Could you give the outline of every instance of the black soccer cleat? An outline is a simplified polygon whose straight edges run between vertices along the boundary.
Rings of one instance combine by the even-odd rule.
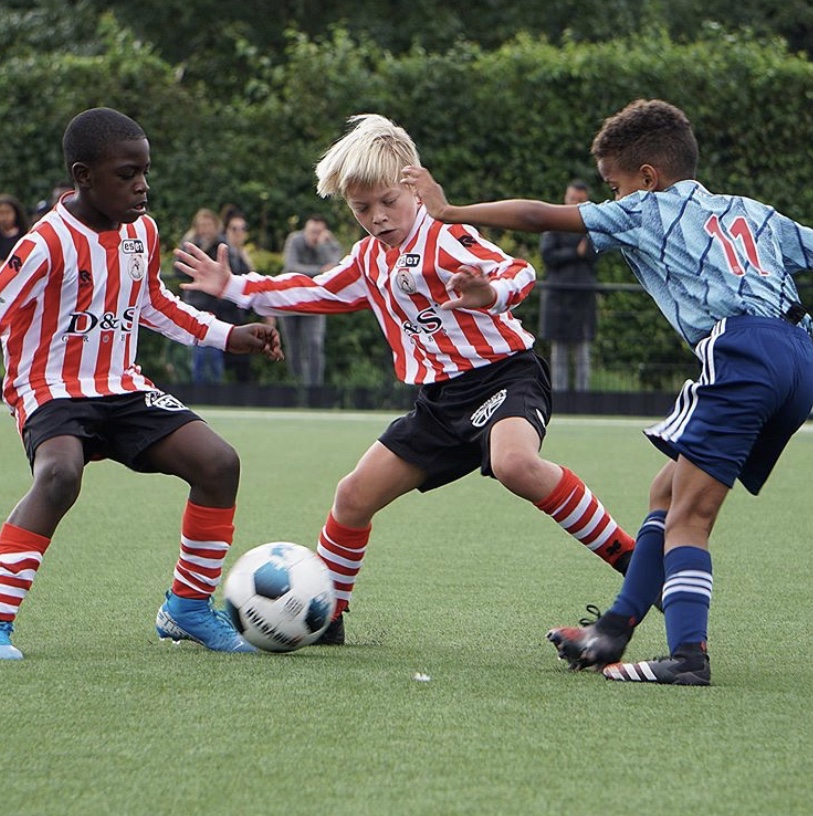
[[[569,627],[555,628],[548,631],[546,637],[557,649],[559,659],[567,661],[570,669],[576,671],[591,668],[598,670],[609,664],[616,663],[620,660],[628,643],[632,636],[633,628],[631,623],[612,613],[606,613],[593,623],[588,623],[583,619],[580,627]],[[588,606],[588,611],[592,611],[596,608]]]
[[[616,663],[605,666],[602,671],[605,679],[623,682],[639,682],[691,686],[709,686],[711,681],[710,662],[704,644],[683,644],[677,648],[672,656],[634,663]]]
[[[312,645],[340,646],[345,644],[344,613],[340,613],[328,626],[320,637]]]

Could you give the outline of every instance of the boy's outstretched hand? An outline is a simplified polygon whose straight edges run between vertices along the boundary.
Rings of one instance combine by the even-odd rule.
[[[495,304],[497,299],[497,293],[492,286],[488,277],[480,268],[463,265],[449,279],[446,285],[446,290],[453,297],[439,306],[443,310],[449,310],[457,308],[472,309],[478,309],[489,308]]]
[[[217,260],[213,260],[196,245],[186,242],[183,249],[175,249],[176,268],[191,277],[194,281],[180,284],[181,289],[201,291],[219,298],[225,289],[231,277],[231,273],[228,256],[228,245],[223,243],[218,246],[217,255]]]
[[[223,243],[218,246],[217,260],[213,260],[194,244],[186,243],[183,249],[175,249],[176,267],[192,278],[192,282],[180,284],[182,289],[201,291],[220,298],[231,277],[228,255],[228,245]],[[280,361],[284,360],[279,333],[276,328],[264,323],[253,323],[234,327],[229,334],[226,351],[238,354],[262,354],[271,360]]]
[[[400,182],[407,185],[413,189],[424,205],[431,216],[436,219],[441,221],[445,220],[444,215],[449,206],[442,187],[434,179],[427,169],[420,167],[409,165],[402,170]]]
[[[282,361],[284,357],[281,347],[280,337],[277,329],[267,324],[259,323],[254,323],[235,327],[229,333],[228,344],[226,350],[231,353],[242,354],[254,353],[261,354],[274,361]]]

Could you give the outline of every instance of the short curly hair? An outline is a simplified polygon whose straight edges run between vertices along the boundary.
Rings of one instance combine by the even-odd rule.
[[[689,119],[682,110],[660,99],[645,100],[641,98],[631,103],[615,114],[607,118],[593,140],[591,151],[596,160],[611,158],[623,172],[633,172],[645,164],[656,166],[673,178],[692,178],[696,175],[699,151],[696,139]]]
[[[70,121],[63,136],[63,154],[69,174],[72,178],[72,167],[77,162],[91,164],[105,157],[113,144],[122,141],[145,139],[146,133],[137,122],[119,111],[105,107],[99,107],[82,111]]]

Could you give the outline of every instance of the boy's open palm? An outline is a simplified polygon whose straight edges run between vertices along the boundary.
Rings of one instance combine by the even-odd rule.
[[[444,310],[448,310],[456,308],[475,309],[487,308],[493,306],[497,298],[497,293],[491,285],[488,277],[480,268],[463,265],[449,279],[446,285],[447,292],[451,295],[451,299],[442,304],[440,308]]]
[[[186,243],[183,249],[175,249],[176,267],[191,277],[194,281],[180,284],[182,289],[204,292],[219,298],[232,277],[228,257],[228,244],[219,244],[217,254],[217,260],[213,260],[194,244]],[[262,354],[268,358],[277,361],[284,360],[279,334],[275,327],[263,323],[253,323],[248,325],[234,326],[229,334],[227,351],[239,354]]]
[[[228,245],[223,243],[218,246],[217,255],[217,260],[213,260],[198,247],[190,243],[185,243],[183,248],[175,249],[176,268],[188,275],[194,281],[180,284],[181,288],[186,290],[201,291],[219,298],[225,289],[231,276],[228,254]]]

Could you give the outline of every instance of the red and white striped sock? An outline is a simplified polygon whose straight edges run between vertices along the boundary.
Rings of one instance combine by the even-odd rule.
[[[357,576],[365,553],[371,530],[371,524],[364,528],[351,528],[338,523],[331,511],[320,533],[317,548],[317,552],[328,566],[337,598],[336,616],[342,613],[348,606]]]
[[[171,591],[178,596],[191,599],[209,599],[220,582],[225,558],[233,539],[235,506],[228,508],[204,507],[188,501],[182,518],[180,555],[175,567]]]
[[[0,530],[0,621],[13,622],[24,599],[29,591],[44,554],[50,543],[51,539],[5,522]]]
[[[634,539],[621,528],[580,478],[567,468],[563,468],[563,476],[550,495],[534,505],[552,517],[561,527],[610,565],[615,565],[621,556],[633,550],[635,543]]]

